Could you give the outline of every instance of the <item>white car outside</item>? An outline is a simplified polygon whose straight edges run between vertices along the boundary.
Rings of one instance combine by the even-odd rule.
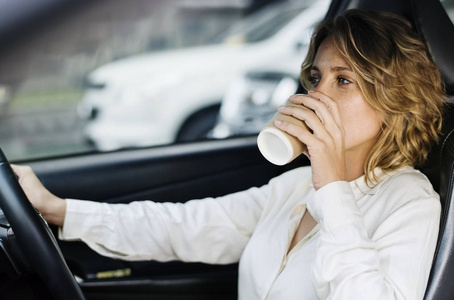
[[[264,65],[279,66],[282,60],[282,68],[291,68],[293,73],[297,70],[307,51],[307,44],[313,25],[323,17],[329,6],[330,0],[317,0],[305,8],[291,4],[274,5],[274,10],[261,12],[261,18],[251,16],[250,22],[245,28],[246,32],[241,32],[230,38],[227,43],[140,55],[109,63],[90,73],[88,77],[88,87],[79,108],[79,115],[87,120],[84,133],[100,151],[112,150],[125,147],[146,146],[173,143],[190,117],[206,108],[219,105],[232,81],[246,72]],[[268,13],[268,26],[271,22],[286,23],[269,38],[253,43],[240,43],[247,35],[248,26],[254,28],[254,22],[263,19]],[[291,66],[286,62],[288,57],[295,57],[299,62]],[[289,21],[282,20],[295,12],[300,12]]]

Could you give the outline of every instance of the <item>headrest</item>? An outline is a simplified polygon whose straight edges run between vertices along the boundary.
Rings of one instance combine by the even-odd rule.
[[[454,26],[439,0],[383,0],[377,1],[363,0],[359,0],[358,8],[366,10],[380,10],[392,12],[406,17],[412,22],[417,33],[427,44],[433,59],[440,71],[446,86],[446,93],[452,97],[454,94]]]

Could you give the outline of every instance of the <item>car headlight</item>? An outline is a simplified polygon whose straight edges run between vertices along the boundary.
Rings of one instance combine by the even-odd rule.
[[[272,94],[270,102],[270,107],[274,107],[274,111],[279,106],[285,103],[285,102],[288,97],[296,92],[298,87],[298,81],[294,77],[286,76],[280,80],[274,89],[274,91]]]
[[[102,81],[96,81],[95,79],[91,78],[88,76],[87,75],[84,79],[83,85],[85,89],[89,89],[100,90],[105,88],[106,87],[106,83]]]
[[[294,94],[298,86],[298,81],[294,76],[278,72],[249,72],[244,76],[233,83],[222,102],[221,113],[222,118],[227,121],[233,123],[244,123],[253,120],[267,120],[271,115],[275,113],[278,106],[283,104],[290,95]]]
[[[298,87],[298,79],[294,76],[280,72],[269,72],[258,71],[247,73],[242,77],[236,80],[230,87],[223,100],[221,105],[220,116],[216,125],[209,135],[213,138],[224,138],[234,135],[241,135],[258,133],[276,112],[278,106],[284,104],[288,97],[296,92]]]

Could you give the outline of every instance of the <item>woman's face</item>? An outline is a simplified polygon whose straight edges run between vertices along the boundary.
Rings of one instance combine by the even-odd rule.
[[[375,142],[382,125],[382,120],[380,114],[376,111],[366,102],[362,93],[358,85],[356,76],[351,67],[336,48],[331,40],[324,40],[318,50],[311,71],[311,80],[313,84],[313,90],[324,93],[334,101],[337,105],[344,128],[345,132],[345,143],[346,159],[360,159],[364,160],[369,150]]]

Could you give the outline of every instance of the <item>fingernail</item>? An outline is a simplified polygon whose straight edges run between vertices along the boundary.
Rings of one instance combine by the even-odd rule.
[[[276,120],[274,123],[275,126],[280,126],[282,123],[282,121],[280,120]]]

